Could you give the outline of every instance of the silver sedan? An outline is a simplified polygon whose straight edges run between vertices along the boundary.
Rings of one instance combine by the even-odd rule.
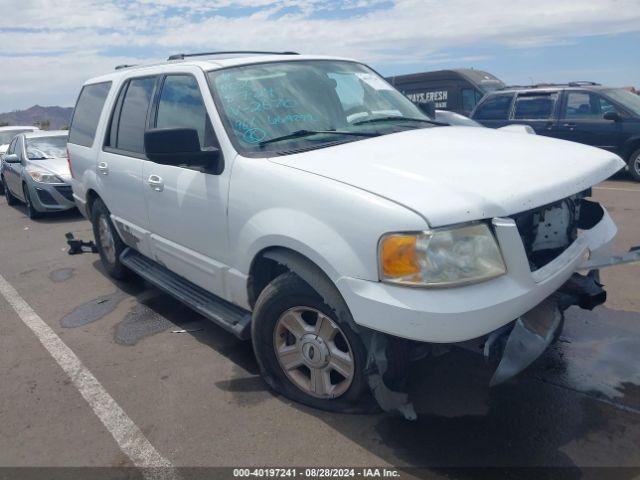
[[[70,184],[71,175],[68,164],[66,148],[68,131],[39,131],[19,134],[12,140],[2,161],[0,172],[5,189],[5,193],[8,205],[12,205],[20,201],[26,204],[30,218],[35,218],[44,212],[61,211],[71,209],[75,207]]]

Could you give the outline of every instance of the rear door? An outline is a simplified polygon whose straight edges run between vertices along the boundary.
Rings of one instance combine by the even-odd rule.
[[[124,242],[147,256],[151,256],[151,250],[149,246],[149,220],[144,198],[145,192],[143,188],[143,168],[146,158],[144,151],[144,133],[148,124],[151,103],[158,79],[157,75],[130,78],[123,83],[113,107],[109,125],[106,131],[103,150],[97,164],[97,175],[104,201],[112,214],[112,218]]]
[[[603,118],[604,114],[610,111],[615,111],[623,117],[624,113],[620,111],[608,100],[598,93],[585,90],[567,90],[565,93],[556,136],[559,138],[589,145],[616,152],[620,149],[622,141],[622,124],[613,120],[607,120]]]
[[[171,270],[214,294],[224,296],[223,276],[226,270],[225,257],[227,250],[227,219],[226,215],[229,180],[229,169],[218,175],[192,168],[159,164],[146,160],[143,167],[144,189],[152,233],[151,238],[153,257]],[[195,70],[191,72],[168,74],[161,79],[150,123],[152,128],[192,128],[197,130],[202,148],[219,147],[202,94],[209,88],[203,74]]]
[[[530,91],[517,94],[511,117],[511,124],[524,124],[529,125],[540,135],[551,136],[555,136],[555,129],[557,125],[557,110],[559,95],[559,91]]]
[[[505,126],[509,124],[509,119],[514,93],[506,93],[504,94],[497,94],[488,96],[480,103],[472,114],[472,118],[488,128],[497,128]]]

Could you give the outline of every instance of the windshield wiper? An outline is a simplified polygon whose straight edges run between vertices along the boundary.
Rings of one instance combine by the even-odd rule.
[[[371,119],[363,120],[353,123],[353,125],[359,125],[363,124],[379,122],[384,121],[395,121],[416,122],[427,123],[438,126],[449,126],[449,124],[432,120],[426,119],[415,118],[398,116],[387,116],[383,117],[379,117]]]
[[[302,130],[295,131],[289,134],[273,138],[259,142],[258,145],[261,147],[268,144],[286,140],[321,134],[343,135],[367,137],[373,137],[381,135],[379,132],[359,132],[351,131],[329,130],[310,130],[304,129]]]

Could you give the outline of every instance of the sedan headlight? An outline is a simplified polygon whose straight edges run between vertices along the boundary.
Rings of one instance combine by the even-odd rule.
[[[488,226],[484,222],[455,227],[414,233],[394,233],[383,236],[379,244],[379,265],[380,277],[382,281],[412,286],[432,287],[457,285],[484,281],[506,273],[506,268],[496,241]]]
[[[51,184],[66,183],[62,179],[55,175],[45,171],[28,169],[27,172],[30,177],[35,181],[39,183]]]

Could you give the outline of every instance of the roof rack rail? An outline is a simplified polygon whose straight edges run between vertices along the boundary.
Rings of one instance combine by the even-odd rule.
[[[572,81],[567,84],[570,86],[596,86],[600,85],[599,83],[591,81]]]
[[[135,64],[120,64],[115,67],[115,70],[117,70],[134,67],[138,65]]]
[[[501,88],[498,90],[519,89],[540,89],[544,88],[565,87],[593,86],[598,86],[602,85],[596,82],[588,81],[573,81],[566,83],[541,83],[529,85],[508,85]]]
[[[182,60],[188,57],[204,56],[221,55],[249,54],[260,54],[283,55],[299,55],[299,53],[291,51],[282,51],[278,52],[272,51],[216,51],[214,52],[190,53],[189,54],[183,53],[175,54],[168,57],[167,61],[178,60]]]

